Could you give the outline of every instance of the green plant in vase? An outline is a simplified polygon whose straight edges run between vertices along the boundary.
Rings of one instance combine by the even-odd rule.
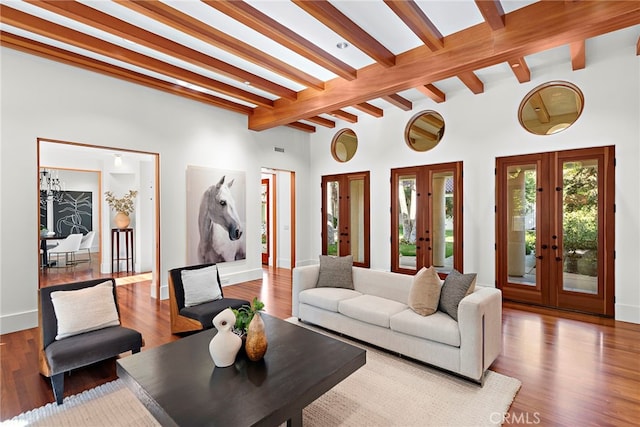
[[[246,335],[249,324],[253,318],[256,313],[264,309],[264,303],[255,296],[250,305],[244,305],[237,309],[232,309],[232,310],[236,317],[236,321],[233,329],[235,333],[241,336],[245,336]]]

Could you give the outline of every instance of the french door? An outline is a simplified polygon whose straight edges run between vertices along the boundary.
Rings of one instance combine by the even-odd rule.
[[[496,271],[497,284],[506,299],[609,316],[614,315],[614,147],[593,148],[497,158],[496,165]]]
[[[391,195],[392,205],[391,238],[392,250],[391,271],[413,275],[423,267],[434,265],[441,275],[447,275],[453,268],[463,273],[462,240],[462,162],[391,169]]]
[[[270,193],[269,189],[270,183],[270,179],[262,179],[261,182],[261,247],[262,265],[269,265],[270,245]]]
[[[370,224],[369,187],[369,171],[363,172],[326,176],[322,176],[322,254],[340,256],[353,255],[353,264],[362,267],[370,267],[370,250],[369,246]]]

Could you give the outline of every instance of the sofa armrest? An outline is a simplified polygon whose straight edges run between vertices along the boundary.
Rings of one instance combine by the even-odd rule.
[[[319,271],[319,265],[311,265],[307,266],[297,267],[293,268],[292,291],[292,316],[298,317],[299,294],[301,291],[315,287],[318,279]]]
[[[481,381],[484,372],[500,354],[502,347],[502,300],[501,291],[496,288],[479,286],[476,291],[464,298],[460,303],[458,310],[458,320],[461,341],[460,350],[460,373],[476,380]]]

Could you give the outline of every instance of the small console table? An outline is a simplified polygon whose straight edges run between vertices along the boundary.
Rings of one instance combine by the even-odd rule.
[[[114,273],[114,263],[116,264],[115,271],[120,272],[120,261],[126,261],[126,272],[134,272],[134,236],[132,228],[126,228],[122,229],[113,227],[111,235],[111,256],[112,260],[111,265],[111,272]],[[122,236],[124,240],[125,257],[121,257],[120,245]]]

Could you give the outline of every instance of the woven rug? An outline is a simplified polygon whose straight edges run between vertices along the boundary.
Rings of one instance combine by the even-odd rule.
[[[456,377],[357,343],[352,343],[367,349],[367,363],[335,387],[304,409],[303,422],[305,426],[484,426],[499,425],[521,385],[520,381],[491,371],[487,372],[484,387]],[[1,424],[3,426],[53,426],[57,427],[146,426],[158,426],[152,416],[119,379],[74,396],[66,398],[61,406],[52,403],[22,414]]]

